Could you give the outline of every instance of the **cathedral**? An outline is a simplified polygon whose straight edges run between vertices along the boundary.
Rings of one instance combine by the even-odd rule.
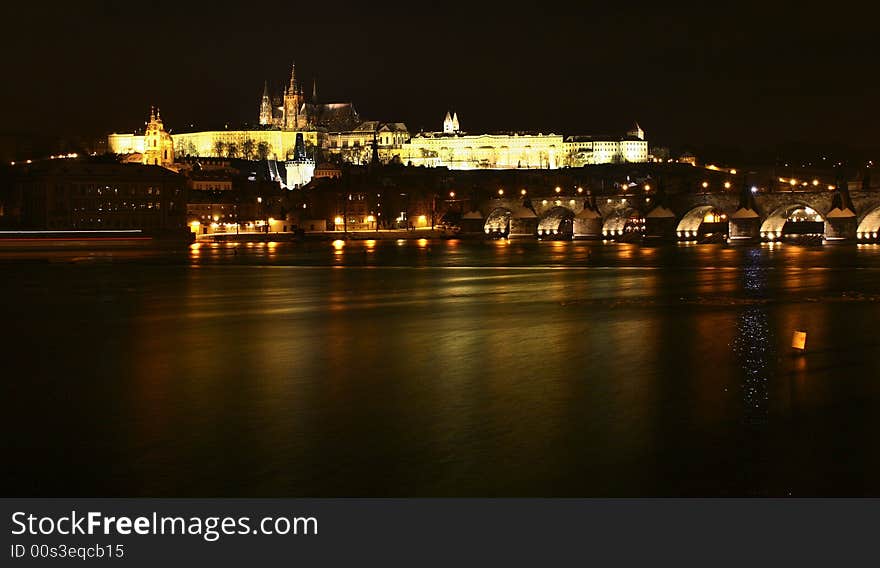
[[[301,83],[297,80],[295,64],[291,68],[289,82],[280,97],[270,97],[268,82],[264,83],[264,88],[259,110],[259,125],[266,127],[272,127],[284,130],[303,131],[314,131],[319,130],[335,132],[354,130],[361,122],[359,116],[351,103],[317,103],[317,84],[313,81],[311,100],[307,102]]]

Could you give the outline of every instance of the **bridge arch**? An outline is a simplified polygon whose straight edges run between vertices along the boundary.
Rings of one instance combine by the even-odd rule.
[[[484,226],[484,231],[487,235],[495,237],[507,237],[510,233],[510,223],[512,212],[510,209],[503,207],[497,207],[490,212],[486,219]]]
[[[793,202],[780,207],[773,211],[763,222],[760,229],[761,238],[772,240],[777,240],[788,234],[824,234],[824,216],[814,209],[811,205],[800,202]]]
[[[539,238],[554,239],[564,239],[569,240],[573,238],[574,232],[574,223],[575,213],[571,210],[565,207],[559,206],[554,206],[542,214],[538,222],[537,232]]]
[[[712,205],[702,205],[693,208],[685,214],[679,222],[676,229],[676,235],[681,239],[697,238],[699,236],[711,233],[728,233],[728,216],[720,209]]]
[[[866,214],[858,225],[857,232],[857,239],[864,241],[871,241],[876,242],[880,236],[880,206],[877,206]]]
[[[629,236],[640,235],[645,232],[645,218],[643,214],[637,210],[629,207],[628,209],[611,214],[606,217],[602,227],[602,237],[610,239],[618,239]]]

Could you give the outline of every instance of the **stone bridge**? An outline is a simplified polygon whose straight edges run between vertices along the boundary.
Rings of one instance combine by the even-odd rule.
[[[485,200],[462,217],[462,232],[481,233],[494,237],[530,237],[560,239],[661,240],[681,240],[776,241],[795,235],[810,235],[828,241],[878,242],[880,231],[880,188],[848,192],[831,189],[783,192],[757,192],[750,195],[748,190],[713,193],[682,193],[658,197],[649,191],[623,195],[587,196],[583,194],[556,194],[533,196],[498,197]]]

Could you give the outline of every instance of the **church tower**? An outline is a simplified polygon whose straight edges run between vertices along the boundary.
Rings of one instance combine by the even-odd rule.
[[[303,97],[301,88],[296,81],[295,66],[293,63],[289,84],[285,91],[284,97],[283,110],[284,116],[283,125],[284,129],[291,130],[299,129],[304,127],[306,122],[305,116],[300,116],[300,112],[303,107]]]
[[[459,123],[457,113],[453,113],[451,117],[449,112],[447,112],[444,120],[443,127],[443,132],[447,134],[455,133],[459,132]]]
[[[627,136],[632,136],[637,138],[640,140],[645,140],[645,134],[637,122],[634,122],[634,128],[627,132]]]
[[[272,107],[268,91],[268,86],[267,82],[264,82],[264,90],[261,101],[259,120],[259,124],[264,126],[272,124]]]
[[[166,167],[172,166],[174,162],[174,153],[173,140],[170,134],[164,130],[164,126],[158,108],[151,107],[150,118],[144,136],[144,148],[142,164],[155,165]]]

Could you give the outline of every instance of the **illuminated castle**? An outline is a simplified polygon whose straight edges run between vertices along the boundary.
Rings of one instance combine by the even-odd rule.
[[[373,161],[374,154],[382,163],[397,162],[406,165],[460,169],[551,169],[610,163],[644,162],[648,160],[648,144],[644,130],[637,124],[624,135],[588,136],[565,136],[556,133],[522,132],[469,133],[462,130],[457,112],[447,111],[440,130],[411,134],[404,123],[361,120],[352,103],[319,103],[314,82],[308,99],[293,67],[281,93],[273,96],[269,81],[264,82],[258,115],[259,126],[236,129],[197,129],[167,133],[157,110],[152,112],[145,133],[113,133],[108,136],[108,147],[111,152],[128,155],[143,162],[173,168],[174,157],[208,156],[252,160],[285,160],[290,179],[286,185],[293,187],[304,185],[311,178],[316,159],[365,165]]]

